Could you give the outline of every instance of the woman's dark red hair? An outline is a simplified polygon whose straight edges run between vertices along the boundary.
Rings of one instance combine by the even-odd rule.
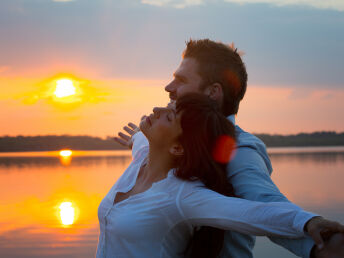
[[[181,123],[182,133],[180,141],[184,149],[184,154],[178,161],[177,168],[175,174],[178,177],[185,180],[199,180],[203,182],[206,187],[221,194],[228,196],[234,196],[234,191],[232,186],[228,181],[226,169],[226,163],[217,162],[214,153],[219,152],[214,149],[219,147],[218,143],[219,139],[224,137],[235,140],[235,129],[233,124],[221,113],[217,103],[205,95],[196,93],[189,93],[178,99],[176,105],[177,112],[181,114]],[[218,256],[223,246],[224,231],[220,229],[204,226],[194,232],[193,238],[189,242],[184,254],[187,257],[205,257],[209,258]],[[227,153],[229,158],[233,149],[225,149],[220,151]]]

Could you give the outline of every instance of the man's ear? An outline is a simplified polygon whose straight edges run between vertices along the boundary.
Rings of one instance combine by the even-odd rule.
[[[222,87],[220,83],[213,83],[205,88],[204,93],[212,99],[216,101],[222,101],[223,97],[223,92]]]
[[[181,144],[177,143],[176,143],[172,145],[169,150],[170,154],[171,154],[176,157],[179,157],[183,155],[184,154],[184,150]]]

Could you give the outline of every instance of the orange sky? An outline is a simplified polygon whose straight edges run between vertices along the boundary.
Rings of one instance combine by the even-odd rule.
[[[255,133],[272,133],[287,134],[303,132],[326,131],[343,132],[344,94],[343,7],[339,2],[328,4],[307,3],[288,5],[288,1],[261,0],[257,1],[211,1],[105,1],[60,1],[54,0],[44,1],[28,0],[24,1],[0,0],[0,35],[7,35],[0,38],[0,136],[61,134],[103,136],[112,136],[129,121],[138,122],[141,116],[150,112],[154,106],[164,106],[168,101],[168,96],[163,89],[179,64],[186,41],[191,38],[196,39],[207,38],[229,44],[233,41],[238,49],[246,53],[243,57],[248,73],[248,91],[239,111],[237,120],[243,129]],[[53,96],[56,80],[63,77],[73,79],[77,88],[77,95],[63,101]]]
[[[114,135],[127,121],[138,122],[140,117],[144,114],[150,113],[153,106],[164,106],[168,101],[168,94],[165,93],[164,88],[169,79],[163,80],[98,79],[82,78],[76,77],[70,74],[57,74],[57,76],[42,78],[17,78],[9,77],[0,79],[0,83],[3,89],[0,95],[0,135],[38,135],[55,134],[90,135],[104,137]],[[326,130],[343,131],[344,125],[341,116],[344,110],[344,90],[337,89],[333,90],[296,90],[286,87],[266,87],[249,85],[246,97],[242,103],[236,122],[247,131],[259,133],[276,133],[285,134]],[[56,86],[56,81],[60,78],[72,78],[82,92],[78,100],[74,103],[62,103],[54,98],[53,90]]]

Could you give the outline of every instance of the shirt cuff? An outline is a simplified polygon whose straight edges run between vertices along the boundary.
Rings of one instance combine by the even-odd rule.
[[[305,234],[306,233],[304,230],[305,224],[311,219],[315,217],[319,217],[319,215],[309,212],[303,211],[299,211],[301,212],[298,212],[296,216],[295,216],[293,228],[297,231],[301,232]]]
[[[148,140],[147,139],[141,131],[139,131],[133,135],[131,139],[132,141],[132,155],[134,159],[138,158],[136,157],[140,149],[141,150],[143,147],[148,146],[149,146]]]

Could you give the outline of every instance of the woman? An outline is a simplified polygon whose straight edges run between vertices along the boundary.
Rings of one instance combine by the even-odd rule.
[[[188,94],[178,100],[175,108],[155,108],[153,113],[139,124],[142,132],[134,134],[132,152],[133,160],[127,169],[102,201],[99,207],[100,234],[97,252],[97,257],[173,257],[196,256],[203,239],[202,230],[197,231],[200,226],[206,226],[256,235],[275,235],[287,237],[303,237],[306,230],[316,228],[320,230],[343,231],[343,227],[335,223],[327,222],[318,224],[320,219],[313,214],[304,211],[290,203],[260,203],[226,196],[233,195],[232,189],[226,178],[225,165],[215,161],[218,157],[217,153],[224,154],[217,147],[221,145],[218,139],[234,138],[234,126],[216,109],[216,104],[203,95],[195,94]],[[210,245],[211,252],[204,257],[216,257],[221,247],[221,231],[214,231],[210,228],[206,228],[205,233],[212,231],[218,241]]]

